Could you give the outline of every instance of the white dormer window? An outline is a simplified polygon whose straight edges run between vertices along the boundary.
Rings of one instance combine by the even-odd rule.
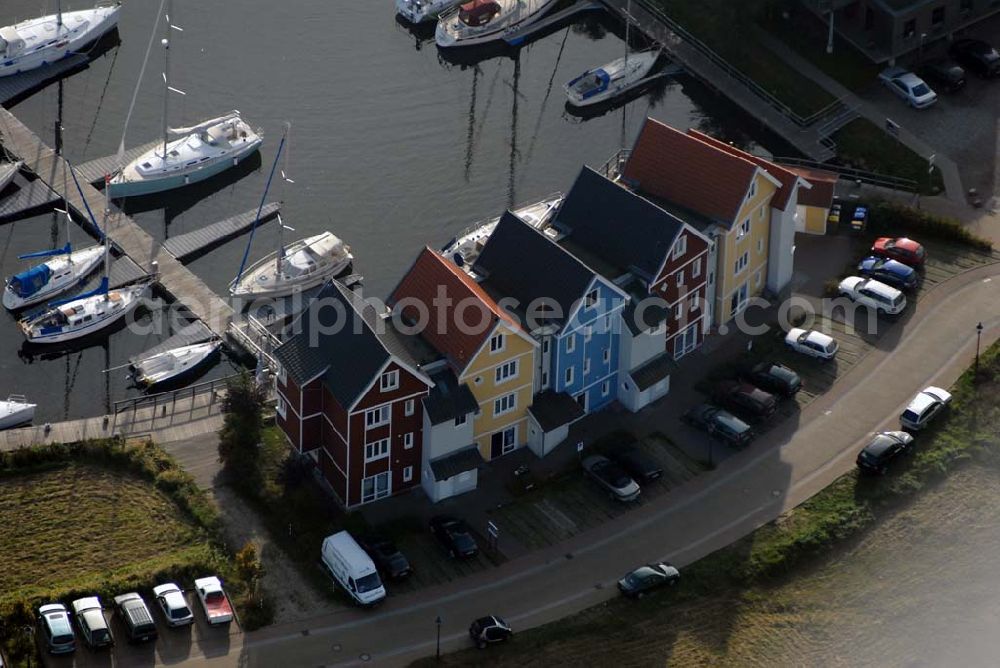
[[[394,390],[399,388],[399,370],[394,370],[382,374],[380,381],[380,391],[385,392]]]
[[[748,194],[748,200],[752,200],[756,194],[756,178],[751,182]]]
[[[737,240],[743,239],[743,238],[750,233],[751,221],[749,217],[741,223],[737,235]]]
[[[585,308],[590,308],[594,306],[597,302],[598,298],[598,293],[597,288],[588,292],[585,296],[584,304]]]
[[[683,234],[675,241],[674,248],[672,255],[672,259],[675,260],[679,259],[687,252],[687,236]]]
[[[497,353],[503,351],[505,347],[505,342],[504,337],[502,333],[498,333],[491,338],[490,343],[490,349],[491,353]]]

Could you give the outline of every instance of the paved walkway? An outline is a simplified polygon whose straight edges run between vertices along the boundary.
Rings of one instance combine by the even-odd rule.
[[[469,620],[488,611],[505,615],[519,630],[549,622],[615,596],[614,581],[635,564],[665,557],[682,566],[732,542],[811,497],[854,466],[855,454],[873,431],[896,426],[896,417],[915,392],[929,384],[950,385],[970,362],[975,344],[974,322],[985,322],[984,346],[1000,337],[999,265],[992,265],[969,272],[934,288],[917,304],[912,318],[896,324],[888,335],[898,341],[893,348],[875,348],[829,391],[804,408],[799,420],[781,424],[748,449],[723,462],[721,466],[628,515],[628,521],[605,524],[565,542],[448,585],[390,598],[376,611],[346,609],[298,623],[273,627],[247,636],[242,645],[220,655],[204,642],[191,649],[186,663],[211,666],[336,665],[400,665],[434,651],[436,616],[441,615],[443,647],[448,650],[467,646],[466,627]]]
[[[886,118],[885,111],[866,101],[831,77],[768,32],[753,25],[758,40],[784,61],[805,75],[880,128],[884,128]],[[958,167],[955,161],[928,144],[905,127],[900,127],[899,140],[913,151],[925,159],[935,154],[935,165],[941,170],[947,199],[957,203],[966,203],[965,193]]]

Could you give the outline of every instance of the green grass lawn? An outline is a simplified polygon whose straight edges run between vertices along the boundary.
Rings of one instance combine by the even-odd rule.
[[[838,157],[842,164],[858,169],[908,179],[917,183],[921,194],[936,194],[943,190],[943,181],[939,170],[935,169],[933,174],[928,175],[928,165],[927,161],[900,142],[886,134],[883,130],[867,119],[860,118],[853,121],[833,135],[833,139],[837,143]]]
[[[156,571],[176,563],[185,563],[205,548],[204,534],[165,493],[137,476],[84,463],[71,463],[45,471],[5,477],[0,485],[0,602],[36,598],[54,590],[79,590],[99,586],[108,574],[133,570]]]

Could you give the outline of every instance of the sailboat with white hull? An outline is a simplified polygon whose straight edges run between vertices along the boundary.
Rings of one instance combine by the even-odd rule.
[[[106,207],[103,241],[104,274],[100,284],[95,290],[79,295],[50,303],[48,308],[37,314],[29,316],[18,323],[28,343],[51,344],[78,339],[100,331],[120,321],[143,301],[149,287],[149,283],[109,290],[110,259],[109,242],[106,232],[109,209]]]
[[[503,39],[506,35],[532,24],[539,20],[556,4],[557,0],[469,0],[439,17],[435,35],[436,44],[442,48],[483,45]]]
[[[0,77],[23,73],[56,62],[78,51],[111,30],[117,25],[120,2],[99,4],[92,9],[62,13],[60,6],[56,14],[28,20],[10,26],[0,27]]]
[[[59,210],[66,218],[67,243],[63,248],[36,252],[20,255],[19,259],[46,257],[50,259],[10,278],[6,283],[2,299],[4,307],[12,311],[22,309],[48,300],[84,282],[89,274],[99,265],[104,256],[103,246],[97,245],[74,251],[70,241],[71,220],[68,212]]]
[[[209,341],[170,349],[157,354],[132,360],[131,365],[134,370],[134,378],[137,384],[148,386],[170,382],[193,373],[214,357],[223,344],[218,338]]]
[[[185,94],[170,85],[170,43],[171,31],[183,32],[181,28],[170,23],[169,8],[166,17],[166,36],[162,41],[165,48],[163,135],[162,143],[123,166],[114,174],[107,187],[111,197],[116,198],[154,194],[200,182],[236,166],[259,149],[263,139],[261,129],[255,130],[243,120],[240,112],[236,109],[220,117],[210,119],[189,127],[169,128],[169,97],[171,93]]]

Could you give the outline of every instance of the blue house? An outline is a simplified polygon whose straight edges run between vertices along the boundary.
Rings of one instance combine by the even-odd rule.
[[[530,409],[529,445],[541,457],[564,438],[570,423],[585,414],[602,408],[617,398],[622,313],[628,298],[624,292],[547,236],[508,211],[501,219],[474,264],[473,271],[486,291],[521,320],[522,325],[540,344],[535,382],[537,394]]]

